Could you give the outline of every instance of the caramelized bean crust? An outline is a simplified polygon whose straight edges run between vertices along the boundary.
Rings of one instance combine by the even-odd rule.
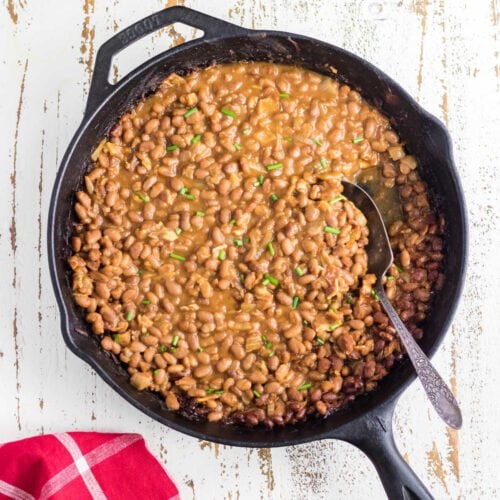
[[[92,153],[93,165],[73,203],[77,219],[72,240],[73,253],[69,260],[72,271],[74,301],[82,307],[103,348],[119,358],[127,367],[132,385],[139,390],[152,390],[162,395],[168,408],[208,420],[274,427],[296,422],[314,414],[324,416],[352,400],[356,395],[373,390],[403,352],[397,336],[372,289],[375,277],[367,273],[366,245],[369,237],[365,216],[342,194],[341,178],[369,182],[385,215],[396,260],[386,279],[386,293],[417,340],[424,334],[418,325],[424,320],[432,295],[444,282],[441,273],[443,221],[434,214],[414,157],[408,155],[386,118],[345,84],[301,68],[264,63],[242,63],[205,68],[182,77],[172,73],[154,94],[140,102],[118,122]]]

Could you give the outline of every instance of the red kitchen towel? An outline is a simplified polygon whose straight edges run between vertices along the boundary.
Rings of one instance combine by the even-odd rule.
[[[157,461],[146,448],[143,438],[136,434],[97,433],[91,432],[72,432],[59,434],[39,436],[0,445],[0,499],[6,498],[20,500],[43,499],[97,499],[170,500],[179,499],[178,490]]]

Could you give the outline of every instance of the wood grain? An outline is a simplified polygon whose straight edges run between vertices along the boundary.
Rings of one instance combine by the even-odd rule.
[[[283,449],[247,450],[201,442],[165,428],[141,414],[116,395],[83,363],[65,348],[60,333],[59,318],[49,279],[45,239],[49,198],[58,163],[82,116],[97,48],[114,33],[144,16],[166,6],[182,4],[247,27],[285,30],[312,36],[346,48],[373,62],[405,87],[423,106],[446,123],[454,140],[456,160],[468,201],[471,234],[470,265],[464,296],[453,326],[434,362],[449,381],[464,411],[464,428],[458,432],[446,429],[430,408],[419,385],[415,383],[401,398],[394,420],[396,439],[401,451],[437,498],[499,498],[498,451],[500,447],[500,420],[497,416],[500,348],[497,321],[500,274],[499,172],[498,161],[500,65],[498,0],[350,0],[342,2],[283,0],[181,0],[130,2],[95,0],[44,1],[3,0],[0,9],[0,76],[5,96],[0,102],[0,261],[3,274],[0,290],[0,442],[38,433],[68,430],[126,431],[143,433],[149,447],[170,472],[185,499],[270,499],[385,498],[372,464],[359,450],[339,441],[325,441]],[[143,40],[117,56],[112,73],[114,81],[148,57],[200,34],[185,25],[175,25]]]

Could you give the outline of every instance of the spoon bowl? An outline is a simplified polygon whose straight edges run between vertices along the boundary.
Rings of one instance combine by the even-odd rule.
[[[357,185],[347,181],[342,181],[344,190],[343,193],[363,214],[367,220],[370,233],[368,244],[366,248],[368,256],[368,273],[374,274],[379,278],[386,274],[394,259],[387,231],[383,221],[382,216],[376,204],[367,191]]]

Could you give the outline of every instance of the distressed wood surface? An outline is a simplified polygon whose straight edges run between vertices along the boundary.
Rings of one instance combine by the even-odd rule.
[[[0,80],[3,92],[0,107],[0,265],[3,274],[0,292],[0,442],[35,434],[71,430],[125,431],[143,433],[149,447],[177,482],[183,499],[264,499],[385,498],[371,462],[360,451],[340,441],[326,441],[284,449],[248,450],[201,442],[164,427],[141,414],[108,387],[89,368],[66,349],[60,334],[59,317],[49,278],[45,240],[49,199],[58,164],[72,135],[81,120],[97,48],[116,31],[165,6],[165,2],[150,0],[136,2],[95,0],[69,1],[2,0],[0,7]],[[379,0],[353,0],[342,2],[275,0],[186,0],[185,5],[251,28],[272,28],[305,34],[339,45],[373,62],[403,85],[423,106],[446,122],[454,141],[456,161],[468,199],[471,237],[469,269],[464,296],[452,327],[434,362],[454,390],[464,412],[464,428],[459,432],[446,429],[427,403],[420,385],[414,383],[399,402],[394,421],[396,439],[402,453],[437,498],[500,498],[498,388],[500,384],[498,320],[500,271],[498,254],[500,250],[498,140],[500,135],[499,106],[499,27],[500,5],[497,0]],[[112,74],[115,80],[152,55],[198,34],[187,26],[174,26],[161,31],[128,49],[116,59]]]

